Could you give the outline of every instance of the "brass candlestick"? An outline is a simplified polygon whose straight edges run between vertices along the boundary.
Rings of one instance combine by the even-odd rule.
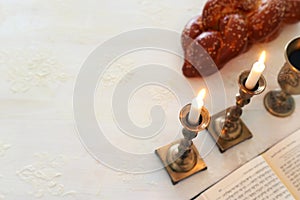
[[[184,106],[180,112],[179,117],[180,121],[183,126],[182,133],[184,138],[162,147],[156,150],[155,151],[164,165],[170,177],[173,184],[175,184],[184,179],[198,172],[207,168],[205,163],[191,140],[196,137],[198,133],[206,128],[210,122],[210,118],[208,110],[203,106],[201,114],[198,125],[193,125],[188,122],[188,117],[191,105],[192,104],[188,104]]]
[[[269,113],[278,117],[285,117],[289,116],[294,112],[295,108],[295,101],[291,95],[295,95],[300,94],[300,37],[299,37],[292,40],[286,45],[284,54],[286,62],[279,72],[277,79],[281,90],[274,90],[269,92],[265,95],[264,102],[265,107]]]
[[[240,89],[239,90],[239,94],[236,95],[236,105],[228,108],[227,109],[212,116],[210,125],[208,127],[209,132],[212,136],[216,143],[222,153],[233,146],[238,144],[252,137],[252,134],[244,123],[240,118],[242,114],[242,107],[250,103],[250,99],[255,95],[257,95],[261,93],[265,90],[266,84],[265,78],[262,75],[254,89],[250,90],[245,87],[245,83],[250,72],[248,71],[243,71],[239,77],[238,81]]]

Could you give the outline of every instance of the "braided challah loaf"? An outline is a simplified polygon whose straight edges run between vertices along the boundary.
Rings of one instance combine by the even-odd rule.
[[[280,29],[284,23],[294,23],[300,21],[300,0],[208,0],[203,9],[202,14],[195,17],[190,20],[185,27],[182,34],[182,45],[185,55],[185,61],[183,67],[183,74],[188,77],[205,76],[213,73],[217,70],[211,68],[211,66],[204,66],[201,63],[201,55],[199,55],[199,49],[195,48],[196,45],[201,45],[207,52],[216,64],[219,70],[231,59],[248,49],[253,43],[269,41],[276,38],[279,33]],[[195,68],[195,65],[201,69],[201,76]],[[193,65],[188,61],[192,61]]]

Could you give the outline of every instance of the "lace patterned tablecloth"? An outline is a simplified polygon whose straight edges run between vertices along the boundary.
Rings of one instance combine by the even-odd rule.
[[[79,137],[74,118],[73,107],[73,94],[77,76],[84,62],[93,50],[103,42],[123,32],[146,27],[161,28],[180,32],[187,21],[201,10],[204,1],[189,0],[185,1],[163,0],[159,1],[145,0],[111,1],[52,0],[48,1],[28,0],[24,1],[2,0],[0,4],[0,176],[0,200],[25,199],[185,199],[193,197],[215,182],[299,127],[299,105],[293,115],[284,119],[273,117],[265,111],[262,102],[264,94],[254,97],[243,113],[243,119],[255,136],[251,139],[221,155],[206,131],[199,135],[194,141],[204,158],[208,169],[174,186],[172,185],[166,172],[161,168],[149,172],[136,170],[140,173],[129,173],[123,170],[128,163],[120,163],[125,166],[111,166],[95,160],[86,150]],[[154,159],[154,164],[160,167],[160,163],[154,154],[154,149],[181,137],[178,113],[182,106],[197,93],[199,89],[205,86],[205,81],[201,79],[184,79],[193,89],[190,96],[185,96],[186,102],[178,102],[177,95],[160,85],[147,85],[136,90],[131,99],[119,100],[128,102],[128,115],[135,125],[143,127],[151,124],[150,110],[155,105],[160,105],[166,115],[164,126],[160,132],[152,137],[137,140],[123,133],[115,122],[110,105],[114,89],[121,79],[135,67],[151,63],[158,63],[171,68],[181,77],[182,59],[163,51],[146,50],[141,52],[134,52],[119,58],[112,63],[102,76],[95,94],[95,114],[105,133],[105,137],[117,148],[132,154],[147,155]],[[237,78],[242,70],[249,69],[261,50],[265,49],[268,54],[266,64],[267,68],[264,74],[268,82],[266,90],[278,88],[276,79],[278,72],[284,61],[283,50],[286,43],[300,32],[300,24],[286,25],[278,38],[270,43],[254,45],[248,52],[237,57],[231,61],[216,75],[209,77],[208,82],[221,75],[223,82],[226,96],[220,99],[210,95],[205,99],[205,104],[212,114],[218,111],[218,104],[212,105],[212,98],[220,104],[232,105],[238,89]],[[296,104],[300,105],[299,97],[295,96]],[[171,80],[170,85],[176,85],[177,80]],[[219,91],[208,91],[209,94],[215,94]]]

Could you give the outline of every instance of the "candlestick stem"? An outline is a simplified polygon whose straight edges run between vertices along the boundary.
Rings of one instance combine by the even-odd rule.
[[[183,127],[182,131],[184,138],[180,140],[179,144],[173,145],[169,150],[167,156],[167,160],[170,164],[170,166],[174,171],[179,172],[186,172],[190,170],[196,165],[197,161],[197,155],[194,151],[192,147],[193,143],[192,140],[195,136],[196,138],[197,133],[187,130]]]
[[[211,120],[213,122],[208,126],[208,130],[215,140],[221,152],[223,152],[235,145],[243,141],[252,137],[252,134],[240,118],[243,112],[242,108],[246,105],[250,103],[251,98],[255,95],[257,95],[263,92],[266,86],[266,82],[263,76],[260,77],[256,86],[251,90],[247,89],[245,85],[246,80],[249,74],[249,71],[244,71],[239,77],[238,83],[240,87],[239,92],[236,96],[236,105],[232,106],[221,112],[213,116]]]
[[[188,118],[189,113],[191,105],[190,103],[182,108],[179,116],[181,124],[183,125],[182,134],[183,134],[183,138],[168,145],[162,147],[156,150],[156,153],[159,157],[163,163],[171,179],[173,184],[175,184],[184,179],[194,174],[207,168],[204,162],[192,141],[197,135],[199,131],[203,130],[208,126],[210,119],[209,113],[205,107],[202,107],[202,111],[199,120],[199,124],[190,124]]]

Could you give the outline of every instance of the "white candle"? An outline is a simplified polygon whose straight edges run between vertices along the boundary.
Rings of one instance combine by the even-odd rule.
[[[265,68],[265,64],[264,63],[266,55],[266,53],[267,52],[263,51],[260,56],[259,60],[253,64],[252,68],[248,77],[246,81],[245,86],[247,89],[252,90],[256,85],[261,75]]]
[[[190,111],[188,117],[188,122],[193,125],[197,125],[199,124],[199,120],[201,113],[202,108],[204,104],[203,100],[206,92],[205,89],[202,89],[198,94],[198,96],[192,100],[191,105]]]

